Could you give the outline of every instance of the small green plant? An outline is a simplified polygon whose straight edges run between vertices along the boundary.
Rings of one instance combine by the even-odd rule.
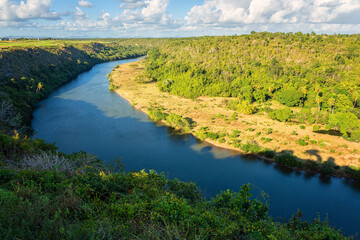
[[[304,125],[300,125],[301,130],[302,129],[306,129],[306,128]]]
[[[303,146],[307,146],[308,144],[305,140],[301,139],[298,140],[299,145]]]
[[[273,129],[272,128],[268,128],[266,134],[270,134],[273,133]]]
[[[318,125],[314,125],[313,128],[313,132],[316,132],[320,130],[320,126]]]

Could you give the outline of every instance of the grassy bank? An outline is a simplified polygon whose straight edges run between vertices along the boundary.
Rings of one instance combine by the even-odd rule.
[[[359,143],[345,141],[342,137],[338,136],[325,135],[315,131],[313,125],[304,123],[284,122],[270,119],[265,111],[256,114],[248,115],[228,107],[228,103],[237,99],[226,97],[199,97],[195,99],[189,99],[159,91],[157,83],[146,77],[144,61],[140,62],[121,65],[114,69],[110,76],[110,87],[130,102],[136,108],[146,113],[156,121],[161,121],[166,124],[190,133],[214,145],[246,153],[259,155],[267,159],[292,168],[305,170],[311,172],[319,172],[323,174],[337,176],[345,176],[360,180],[360,175],[358,170],[360,154],[358,150]],[[179,124],[169,123],[168,119],[171,114],[176,114],[178,119]],[[185,128],[180,125],[188,123]],[[274,101],[274,105],[279,104]]]

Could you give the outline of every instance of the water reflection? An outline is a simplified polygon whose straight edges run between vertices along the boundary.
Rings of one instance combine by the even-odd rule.
[[[32,125],[37,132],[37,136],[51,142],[55,142],[61,151],[70,152],[84,150],[97,155],[105,161],[109,162],[117,157],[121,157],[127,170],[154,169],[159,172],[164,172],[169,178],[177,178],[187,181],[193,181],[200,185],[208,197],[214,196],[222,190],[229,189],[238,192],[243,184],[252,183],[265,192],[269,194],[270,214],[277,217],[288,219],[300,208],[303,212],[303,218],[310,220],[317,218],[318,214],[324,219],[328,215],[330,224],[340,227],[347,233],[358,232],[360,211],[360,188],[359,184],[349,180],[334,178],[325,179],[317,174],[298,172],[259,159],[252,156],[242,156],[237,152],[219,148],[199,140],[188,134],[180,135],[170,128],[155,124],[148,120],[146,115],[131,108],[130,104],[115,94],[109,92],[106,75],[113,67],[122,62],[113,62],[96,66],[90,72],[83,74],[76,80],[68,84],[40,103],[34,114]]]

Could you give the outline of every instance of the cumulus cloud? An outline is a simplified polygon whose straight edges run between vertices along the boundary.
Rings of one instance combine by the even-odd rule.
[[[170,0],[147,0],[143,1],[135,0],[126,0],[122,3],[130,4],[134,4],[137,6],[144,6],[138,8],[126,7],[117,16],[111,16],[107,11],[102,11],[100,15],[96,20],[91,19],[80,7],[76,7],[76,11],[72,12],[72,17],[69,19],[65,19],[56,26],[69,31],[92,31],[96,29],[101,30],[126,31],[132,31],[136,30],[143,31],[149,31],[149,29],[156,29],[161,28],[162,30],[167,29],[173,29],[182,25],[177,21],[173,20],[171,15],[167,14],[167,8]]]
[[[143,1],[137,0],[127,0],[122,3],[130,4],[141,5],[141,8],[132,8],[128,7],[123,10],[124,11],[115,18],[118,20],[124,22],[125,25],[130,27],[134,25],[138,26],[151,25],[159,27],[172,27],[179,26],[180,22],[173,19],[171,15],[167,13],[167,8],[169,4],[169,0],[147,0]]]
[[[0,21],[23,21],[33,19],[59,19],[61,14],[50,10],[51,0],[32,0],[22,1],[18,4],[12,1],[6,0],[0,0]]]
[[[279,24],[294,23],[337,23],[343,19],[342,16],[349,14],[356,11],[360,10],[360,0],[299,0],[295,1],[281,0],[241,0],[237,1],[227,0],[205,0],[204,4],[193,7],[187,14],[185,20],[189,26],[202,25],[234,26],[231,24],[271,24],[275,23]]]
[[[77,7],[76,6],[76,11],[72,13],[72,15],[71,19],[62,20],[59,24],[57,24],[56,28],[60,28],[64,29],[68,31],[86,31],[99,30],[97,31],[109,30],[118,28],[121,24],[120,22],[114,21],[110,14],[108,12],[102,11],[98,18],[95,20],[91,19],[88,14],[84,12],[81,8]]]
[[[91,2],[83,0],[79,1],[78,2],[78,6],[85,8],[89,8],[93,7],[93,4]]]

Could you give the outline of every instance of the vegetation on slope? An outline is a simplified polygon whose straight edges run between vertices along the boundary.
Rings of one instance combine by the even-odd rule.
[[[203,199],[201,192],[195,184],[166,179],[164,175],[151,171],[130,172],[118,171],[104,167],[97,159],[84,153],[68,155],[58,153],[53,145],[45,144],[42,140],[25,139],[0,135],[1,160],[0,177],[0,239],[7,239],[132,239],[136,238],[143,239],[347,239],[340,232],[333,229],[325,222],[315,219],[312,223],[301,220],[301,211],[294,215],[289,222],[282,223],[276,222],[269,216],[265,195],[258,199],[251,196],[251,185],[244,185],[239,192],[224,191],[210,200]]]
[[[140,56],[146,54],[147,48],[143,46],[134,46],[124,45],[114,42],[101,43],[95,42],[67,41],[63,41],[62,44],[56,44],[52,45],[46,44],[38,47],[22,46],[8,48],[0,51],[0,95],[2,102],[8,105],[14,105],[17,112],[19,112],[23,119],[23,125],[29,125],[31,117],[31,112],[35,104],[41,99],[45,98],[50,92],[76,77],[80,73],[88,70],[94,65],[105,61],[109,61]]]
[[[164,91],[190,98],[202,96],[236,97],[240,108],[243,101],[261,103],[267,103],[271,100],[275,100],[288,107],[298,106],[311,112],[309,114],[301,113],[298,117],[299,121],[322,124],[327,124],[329,129],[339,130],[345,137],[356,141],[360,140],[360,107],[358,100],[360,93],[360,85],[359,81],[360,69],[358,63],[360,59],[360,35],[323,35],[294,33],[268,33],[264,32],[238,36],[208,37],[172,40],[149,53],[147,60],[147,77],[158,82],[159,88]],[[245,111],[251,114],[257,111]],[[282,117],[279,121],[288,121]],[[348,119],[345,124],[341,119]]]

